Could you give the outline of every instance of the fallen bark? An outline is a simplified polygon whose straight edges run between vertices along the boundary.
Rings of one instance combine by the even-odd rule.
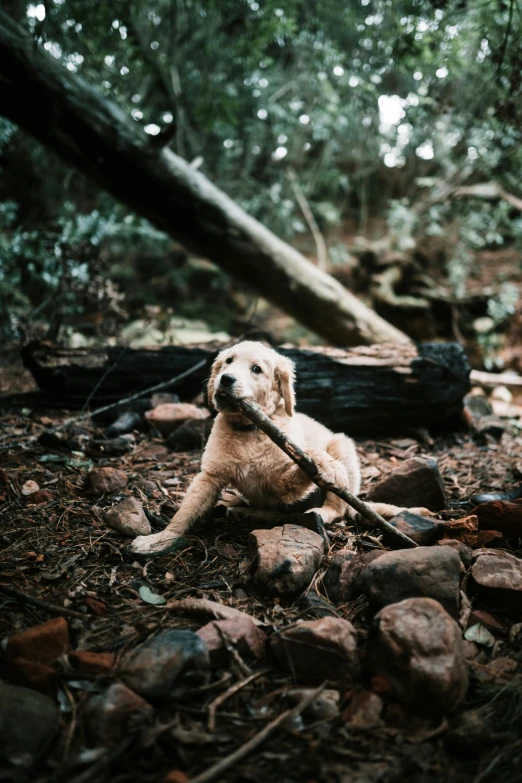
[[[385,429],[437,426],[461,413],[463,397],[469,392],[469,364],[464,350],[456,343],[427,343],[418,345],[377,345],[352,349],[316,348],[312,350],[277,349],[296,363],[298,409],[337,431],[375,433]],[[137,392],[180,376],[179,383],[168,387],[186,401],[203,392],[217,350],[171,346],[158,349],[129,349],[122,351],[121,347],[111,347],[101,350],[52,348],[43,344],[31,344],[22,351],[23,361],[46,394],[44,403],[60,407],[82,406],[90,396],[92,406],[121,399],[123,392]]]
[[[336,281],[250,216],[191,165],[167,148],[158,149],[146,134],[117,106],[104,98],[82,79],[71,73],[38,46],[4,14],[0,11],[0,112],[93,179],[117,198],[195,253],[211,260],[330,342],[348,345],[391,341],[408,343],[407,336],[378,315]]]

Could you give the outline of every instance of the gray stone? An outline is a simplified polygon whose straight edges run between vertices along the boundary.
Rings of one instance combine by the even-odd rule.
[[[382,555],[386,554],[386,550],[375,550],[371,552],[361,553],[348,549],[341,549],[335,553],[323,578],[323,586],[329,599],[337,603],[343,603],[354,600],[362,593],[363,589],[361,582],[361,577],[366,566]]]
[[[54,736],[58,726],[59,716],[59,710],[54,701],[47,696],[27,688],[1,682],[0,687],[0,757],[17,764],[30,764],[40,755],[44,752]]]
[[[459,588],[461,565],[458,553],[450,547],[419,547],[414,549],[400,550],[384,554],[365,568],[361,578],[361,584],[371,605],[376,609],[413,597],[426,597],[439,601],[452,617],[459,618]]]
[[[256,559],[253,582],[257,589],[268,594],[284,596],[293,595],[308,586],[320,565],[324,550],[324,541],[317,533],[295,525],[285,525],[269,530],[255,530],[250,534],[249,542]]]
[[[123,535],[134,538],[140,535],[149,535],[151,532],[151,525],[145,514],[144,510],[140,502],[135,497],[127,497],[108,511],[105,516],[105,520],[108,525],[119,532]]]
[[[368,637],[367,662],[370,672],[385,679],[403,706],[417,713],[436,716],[453,711],[465,696],[467,685],[467,668],[460,628],[437,601],[427,598],[412,598],[385,607],[376,615]]]
[[[442,537],[443,531],[443,527],[440,521],[436,520],[413,513],[407,510],[403,510],[388,522],[398,530],[406,535],[420,546],[429,546],[434,544]],[[383,534],[383,543],[386,545],[393,543],[394,537],[388,533]]]
[[[170,699],[175,686],[180,687],[207,683],[209,676],[209,655],[205,644],[196,633],[186,630],[169,630],[156,635],[125,656],[120,667],[119,674],[122,680],[133,690],[144,698],[153,701],[166,701]]]
[[[415,457],[405,461],[379,482],[371,487],[365,499],[372,502],[381,502],[409,508],[424,507],[434,511],[444,508],[446,502],[444,485],[438,467],[436,459]]]
[[[475,559],[471,569],[472,576],[477,585],[490,590],[498,590],[522,593],[522,560],[503,550],[485,549],[475,551]]]
[[[121,742],[129,732],[135,730],[153,715],[153,708],[145,700],[121,683],[114,683],[105,691],[90,698],[87,703],[85,712],[87,729],[93,740],[104,745],[111,745]]]

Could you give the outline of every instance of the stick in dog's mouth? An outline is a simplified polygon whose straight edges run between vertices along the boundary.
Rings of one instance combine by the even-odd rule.
[[[418,545],[410,538],[380,516],[376,511],[346,489],[339,488],[324,481],[313,459],[307,454],[282,431],[261,409],[255,402],[246,398],[236,398],[225,392],[219,392],[232,408],[246,417],[261,430],[295,462],[312,481],[322,488],[337,495],[356,510],[369,522],[373,525],[401,540],[402,544],[415,549]]]

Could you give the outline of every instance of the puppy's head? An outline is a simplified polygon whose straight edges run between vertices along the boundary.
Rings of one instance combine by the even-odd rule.
[[[294,365],[290,360],[258,342],[244,341],[221,352],[214,362],[208,384],[208,398],[210,406],[221,412],[228,413],[237,412],[227,398],[230,397],[250,399],[257,403],[268,416],[273,415],[282,402],[288,416],[292,416],[295,405],[294,382]]]

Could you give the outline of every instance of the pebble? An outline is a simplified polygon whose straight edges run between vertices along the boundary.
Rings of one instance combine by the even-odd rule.
[[[135,497],[127,497],[115,506],[105,513],[105,521],[109,526],[123,535],[134,538],[140,535],[149,535],[151,532],[151,526],[149,521],[140,502]]]
[[[424,507],[434,511],[444,508],[446,503],[445,490],[436,459],[429,458],[414,457],[405,461],[380,481],[372,486],[366,496],[367,501],[387,503],[409,508]]]
[[[316,533],[296,525],[285,525],[269,530],[253,530],[249,537],[249,545],[256,558],[253,582],[256,588],[269,594],[283,596],[291,596],[308,586],[320,565],[324,550],[324,540]]]

